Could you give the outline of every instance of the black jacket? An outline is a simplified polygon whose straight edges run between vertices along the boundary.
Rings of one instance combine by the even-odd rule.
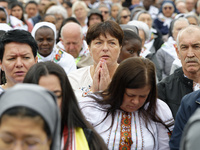
[[[160,99],[166,102],[170,108],[172,112],[174,119],[175,117],[181,102],[182,97],[191,92],[193,92],[193,81],[184,76],[184,74],[182,70],[182,68],[178,68],[180,69],[175,70],[175,72],[171,75],[167,77],[161,81],[157,84],[158,91],[158,95],[159,99]]]

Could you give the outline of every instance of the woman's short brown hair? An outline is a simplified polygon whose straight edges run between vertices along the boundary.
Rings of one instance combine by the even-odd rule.
[[[120,47],[122,44],[124,33],[123,35],[123,30],[121,28],[116,22],[109,20],[110,21],[106,21],[101,23],[95,24],[90,27],[89,28],[87,32],[86,39],[88,45],[90,45],[92,41],[99,37],[101,35],[105,36],[106,38],[106,34],[110,34],[111,36],[117,38],[115,39],[119,39],[118,40]]]

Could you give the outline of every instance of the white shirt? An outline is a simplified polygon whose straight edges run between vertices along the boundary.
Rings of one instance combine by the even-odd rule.
[[[91,92],[91,87],[93,83],[93,80],[90,73],[90,66],[87,66],[82,68],[75,70],[77,71],[74,71],[69,74],[68,75],[69,80],[76,96],[78,101],[81,101],[87,94]]]
[[[99,106],[93,99],[86,97],[84,101],[79,102],[80,107],[87,121],[88,121],[93,125],[95,129],[101,136],[104,140],[107,145],[109,150],[116,149],[114,150],[119,149],[120,139],[121,120],[122,116],[122,110],[117,110],[114,119],[114,123],[112,128],[108,130],[106,130],[110,127],[112,118],[110,114],[102,123],[100,123],[104,118],[107,112],[101,111]],[[138,112],[138,111],[130,113],[132,117],[131,122],[131,135],[133,143],[131,147],[131,150],[139,149],[148,150],[169,150],[169,139],[168,132],[169,132],[162,124],[151,121],[148,125],[149,130],[153,133],[153,137],[152,135],[148,130],[145,125],[144,121],[141,116],[140,118]],[[172,114],[167,104],[160,100],[157,100],[157,114],[165,123],[169,123],[173,122],[173,119]],[[169,128],[172,132],[173,126]],[[154,137],[155,139],[155,144],[154,141]]]

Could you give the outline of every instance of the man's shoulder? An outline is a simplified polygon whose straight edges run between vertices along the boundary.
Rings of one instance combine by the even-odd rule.
[[[174,93],[176,95],[180,95],[184,96],[184,95],[189,93],[193,91],[193,82],[192,80],[187,78],[184,74],[182,70],[182,68],[178,68],[174,73],[160,81],[157,85],[158,89],[158,93],[167,92],[171,98],[170,92],[171,94]]]
[[[182,103],[186,105],[190,106],[195,104],[195,106],[197,102],[200,106],[200,90],[198,90],[193,92],[192,92],[184,96],[182,100]]]
[[[67,53],[61,49],[57,46],[56,52],[55,52],[53,60],[55,62],[67,63],[71,63],[74,62],[75,63],[73,56]]]
[[[158,83],[158,85],[163,84],[170,84],[171,83],[176,84],[177,82],[178,81],[182,78],[183,78],[183,79],[187,77],[184,77],[184,72],[183,74],[182,68],[177,68],[179,69],[175,70],[175,72],[162,80]],[[174,82],[175,80],[176,82]]]

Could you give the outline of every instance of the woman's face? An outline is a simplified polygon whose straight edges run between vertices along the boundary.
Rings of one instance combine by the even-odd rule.
[[[21,8],[22,7],[16,6],[12,8],[11,11],[11,15],[13,15],[14,16],[20,20],[22,19],[23,12]]]
[[[36,63],[37,61],[37,56],[35,59],[32,50],[32,49],[28,44],[22,43],[11,42],[11,43],[6,44],[4,50],[5,48],[2,61],[0,62],[1,68],[5,73],[6,75],[7,84],[9,84],[9,86],[14,85],[14,84],[23,82],[24,78],[30,67]]]
[[[99,10],[100,10],[103,17],[104,22],[105,21],[109,19],[110,18],[109,9],[106,7],[100,7]]]
[[[140,41],[133,39],[131,40],[129,40],[125,41],[125,43],[122,47],[118,60],[118,62],[120,62],[130,57],[139,57],[138,52],[141,51],[142,47],[142,43]]]
[[[54,33],[52,29],[50,28],[40,28],[36,31],[35,35],[35,39],[38,45],[38,53],[44,57],[46,57],[51,54],[51,53],[53,49],[55,40],[54,37]]]
[[[126,11],[128,10],[123,10],[121,13],[120,18],[121,16],[120,20],[121,18],[121,24],[127,24],[130,20],[130,12]]]
[[[4,11],[0,11],[0,23],[6,23],[7,21],[7,17],[5,12]]]
[[[62,91],[59,78],[55,75],[51,74],[50,75],[42,76],[40,78],[38,84],[43,87],[49,90],[50,91],[52,91],[57,97],[57,101],[59,108],[61,108],[62,96]]]
[[[115,20],[117,17],[117,15],[119,11],[119,7],[117,6],[113,6],[111,9],[111,15]]]
[[[171,17],[174,11],[174,7],[170,5],[165,5],[162,9],[162,11],[164,15],[164,16],[169,17]]]
[[[50,150],[51,140],[49,140],[45,131],[44,130],[44,121],[39,117],[29,118],[31,117],[20,117],[4,115],[1,120],[0,129],[0,149],[3,150],[10,149],[15,150],[13,149],[26,150]]]
[[[148,85],[144,86],[146,87],[134,89],[126,88],[125,91],[122,104],[122,105],[119,107],[123,110],[127,112],[134,112],[136,111],[143,106],[150,92],[150,86],[146,86]]]
[[[138,17],[138,21],[141,21],[147,24],[150,30],[152,27],[152,19],[150,15],[151,14],[142,13],[144,14],[142,14]]]
[[[113,37],[109,34],[106,34],[106,37],[102,35],[101,35],[97,38],[93,40],[89,46],[89,49],[93,59],[94,63],[94,65],[97,65],[100,60],[100,59],[104,59],[107,65],[110,66],[115,65],[117,63],[117,59],[118,59],[121,47],[117,38]]]
[[[82,5],[78,5],[75,10],[74,13],[77,19],[80,19],[88,17],[87,16],[87,12]]]

